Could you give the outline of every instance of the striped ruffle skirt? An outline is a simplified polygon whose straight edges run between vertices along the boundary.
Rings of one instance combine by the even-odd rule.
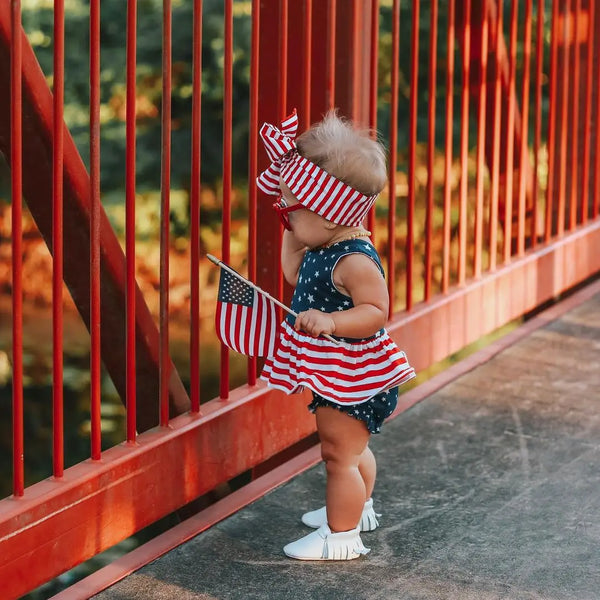
[[[414,369],[409,365],[405,353],[400,350],[386,332],[362,342],[354,343],[342,342],[338,345],[321,337],[317,338],[295,330],[285,321],[281,325],[280,337],[273,356],[266,360],[261,376],[270,386],[290,394],[309,388],[321,396],[339,404],[349,405],[362,403],[378,393],[397,386],[415,377]]]

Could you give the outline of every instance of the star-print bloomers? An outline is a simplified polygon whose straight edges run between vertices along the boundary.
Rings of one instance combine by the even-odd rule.
[[[322,337],[317,338],[293,328],[295,317],[289,315],[281,325],[280,336],[273,356],[267,358],[261,376],[270,386],[291,394],[308,387],[317,395],[338,405],[349,406],[363,403],[378,394],[406,382],[415,376],[414,369],[409,365],[405,353],[399,349],[383,328],[371,337],[362,339],[336,337],[339,345]],[[306,251],[301,267],[291,306],[297,313],[313,308],[327,313],[346,310],[353,308],[352,298],[338,291],[333,282],[333,272],[340,259],[350,254],[364,254],[373,260],[383,274],[380,258],[372,244],[364,240],[355,240],[337,242],[327,248],[319,248]]]

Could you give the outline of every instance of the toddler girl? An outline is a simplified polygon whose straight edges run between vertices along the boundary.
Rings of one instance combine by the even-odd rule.
[[[291,308],[298,313],[297,319],[289,315],[283,323],[275,354],[267,359],[261,376],[271,386],[291,394],[308,387],[314,395],[309,408],[315,414],[327,476],[325,507],[305,514],[301,520],[316,531],[284,547],[284,552],[289,557],[306,560],[349,560],[370,552],[362,543],[359,532],[374,530],[378,524],[371,497],[376,473],[376,461],[368,445],[370,434],[379,433],[384,419],[392,413],[397,403],[397,386],[414,377],[414,370],[384,329],[388,314],[388,295],[380,259],[363,226],[364,218],[387,181],[385,155],[380,144],[331,112],[319,123],[295,139],[298,121],[295,112],[282,123],[281,130],[265,123],[260,132],[272,165],[257,178],[257,185],[266,193],[280,196],[274,205],[285,228],[281,254],[282,271],[287,281],[295,287]],[[338,340],[337,344],[322,335],[329,334]]]

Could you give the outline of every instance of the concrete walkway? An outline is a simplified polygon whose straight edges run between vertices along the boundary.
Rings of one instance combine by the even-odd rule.
[[[600,293],[524,338],[485,363],[460,377],[386,425],[383,434],[374,437],[371,445],[378,459],[379,474],[375,497],[376,509],[383,514],[379,530],[363,534],[363,542],[372,549],[368,556],[354,561],[309,563],[286,559],[280,548],[310,531],[300,523],[300,514],[323,504],[324,470],[320,464],[96,596],[99,600],[144,599],[212,600],[289,599],[524,600],[600,599]]]

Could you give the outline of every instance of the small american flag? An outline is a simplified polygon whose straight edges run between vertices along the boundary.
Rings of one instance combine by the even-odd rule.
[[[263,295],[258,292],[240,276],[235,276],[222,267],[220,277],[216,317],[216,331],[219,338],[225,345],[242,354],[249,356],[269,357],[273,355],[279,326],[275,304]]]

